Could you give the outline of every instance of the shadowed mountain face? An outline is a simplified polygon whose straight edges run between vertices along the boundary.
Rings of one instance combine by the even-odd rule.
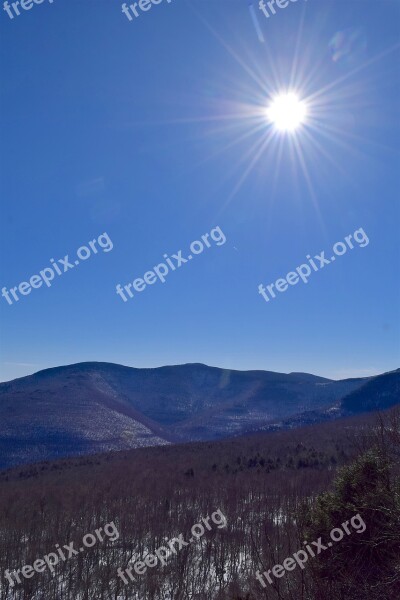
[[[341,407],[344,413],[355,414],[388,409],[400,402],[400,369],[373,378],[369,381],[361,388],[354,391],[344,398],[341,404]]]
[[[138,369],[107,363],[81,363],[74,365],[50,369],[0,385],[0,467],[70,455],[133,448],[177,441],[211,440],[244,433],[278,421],[282,423],[302,414],[318,414],[339,406],[342,399],[357,392],[361,393],[365,386],[374,384],[379,378],[354,379],[334,381],[302,373],[285,374],[262,371],[232,371],[196,364],[148,369]]]
[[[400,403],[400,368],[398,370],[363,380],[363,384],[346,395],[338,402],[327,408],[310,410],[289,417],[279,421],[270,422],[258,429],[260,431],[273,431],[279,429],[287,429],[314,424],[350,416],[377,411],[383,411],[392,407]]]

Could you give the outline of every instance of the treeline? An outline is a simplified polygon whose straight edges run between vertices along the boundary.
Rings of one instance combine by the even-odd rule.
[[[317,536],[319,526],[327,521],[315,513],[318,507],[317,496],[331,488],[339,467],[351,464],[371,448],[379,448],[377,458],[385,451],[388,461],[394,442],[386,448],[386,438],[393,439],[393,426],[389,427],[377,438],[375,429],[368,426],[368,419],[360,418],[297,430],[210,443],[155,448],[41,464],[1,473],[0,502],[0,557],[1,595],[3,600],[210,600],[313,599],[352,600],[358,596],[344,595],[321,596],[326,591],[318,583],[323,576],[314,567],[295,570],[263,590],[255,576],[257,570],[266,571],[302,547],[306,527]],[[219,509],[227,517],[227,528],[214,528],[169,558],[166,565],[150,568],[142,575],[134,574],[134,581],[126,586],[117,575],[118,567],[126,568],[130,562],[152,553],[169,539],[182,535],[185,540],[191,539],[191,527]],[[47,570],[12,586],[4,576],[4,570],[20,569],[55,550],[55,546],[73,543],[75,548],[81,547],[83,537],[110,522],[114,522],[121,536],[116,540],[106,539],[55,566],[54,574]],[[392,486],[393,471],[389,466],[384,475]],[[343,594],[337,585],[328,593]],[[388,596],[380,593],[379,600],[395,600]]]

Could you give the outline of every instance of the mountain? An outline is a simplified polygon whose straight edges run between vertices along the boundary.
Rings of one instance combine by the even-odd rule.
[[[284,429],[291,429],[296,427],[300,427],[360,414],[379,411],[384,411],[400,403],[400,369],[364,380],[362,384],[353,391],[346,395],[338,402],[327,408],[306,411],[289,417],[285,419],[271,422],[260,428],[255,431],[274,431]]]
[[[60,367],[39,372],[31,376],[0,384],[0,467],[72,455],[165,444],[169,441],[170,437],[167,432],[135,410],[124,397],[110,386],[102,373],[102,369],[91,368],[87,365],[74,365],[70,367]]]
[[[0,384],[0,467],[67,456],[166,444],[173,442],[213,440],[262,429],[296,426],[325,419],[326,411],[337,412],[343,398],[349,398],[369,384],[378,391],[381,383],[373,384],[377,378],[366,378],[335,381],[303,373],[286,374],[264,371],[240,371],[221,369],[200,364],[190,364],[149,369],[138,369],[109,363],[89,362],[47,369],[27,377]],[[389,393],[385,387],[384,398]],[[394,385],[390,379],[389,388]]]
[[[399,403],[400,403],[400,369],[383,374],[374,378],[367,382],[360,388],[353,391],[344,398],[341,403],[341,409],[344,414],[355,414],[387,409]]]

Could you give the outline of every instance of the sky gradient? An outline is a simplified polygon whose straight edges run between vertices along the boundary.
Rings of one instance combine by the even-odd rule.
[[[106,361],[137,367],[198,362],[226,368],[309,372],[332,378],[372,375],[399,367],[400,314],[398,105],[400,82],[398,70],[400,3],[389,0],[314,0],[292,3],[268,19],[246,0],[203,0],[162,2],[130,23],[117,0],[56,0],[38,5],[11,20],[2,9],[0,17],[2,78],[0,124],[1,138],[1,288],[13,288],[67,254],[75,259],[77,248],[107,232],[114,248],[94,256],[11,305],[1,296],[1,381],[5,381],[49,367],[85,361]],[[259,284],[269,285],[325,249],[330,257],[333,245],[361,227],[369,237],[369,244],[351,251],[267,303],[258,292]],[[180,249],[187,255],[190,243],[218,226],[226,236],[226,244],[213,246],[125,303],[116,293],[116,285],[132,282]],[[274,134],[261,113],[275,93],[293,88],[310,103],[310,121],[296,137]]]

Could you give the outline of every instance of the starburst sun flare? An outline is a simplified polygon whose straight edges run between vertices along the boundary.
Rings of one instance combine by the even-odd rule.
[[[300,100],[296,93],[290,92],[291,93],[282,94],[274,98],[266,110],[266,115],[269,122],[273,124],[278,131],[287,132],[292,132],[299,128],[305,121],[307,114],[307,108],[305,102]]]

